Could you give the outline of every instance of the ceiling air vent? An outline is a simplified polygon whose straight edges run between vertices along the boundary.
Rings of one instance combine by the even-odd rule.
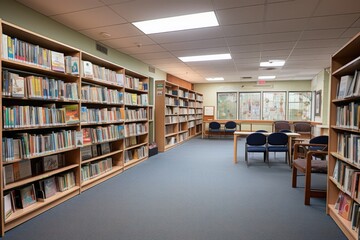
[[[148,68],[149,72],[154,73],[155,73],[155,67],[149,66]]]
[[[108,54],[108,49],[104,46],[98,43],[96,43],[96,51],[97,49],[100,53],[101,52],[106,55]]]
[[[250,76],[245,76],[243,77],[240,78],[246,80],[248,79],[252,79],[252,77]]]

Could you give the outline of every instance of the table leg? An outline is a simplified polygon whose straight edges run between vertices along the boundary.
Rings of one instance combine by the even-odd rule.
[[[288,144],[289,157],[288,161],[289,161],[288,163],[291,168],[292,164],[292,137],[289,137],[288,140],[289,141]]]
[[[238,135],[235,135],[234,133],[234,160],[233,160],[236,165],[237,162],[237,141]]]

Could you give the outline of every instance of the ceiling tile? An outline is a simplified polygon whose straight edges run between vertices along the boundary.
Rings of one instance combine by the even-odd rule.
[[[222,37],[222,32],[220,27],[207,27],[209,28],[196,29],[179,31],[164,33],[154,34],[150,34],[149,37],[158,43],[170,43],[188,41],[217,38]]]
[[[125,23],[125,20],[119,16],[107,7],[99,7],[101,8],[96,8],[70,13],[57,15],[52,17],[53,19],[66,25],[76,30],[81,30],[99,27],[110,25],[115,25]]]
[[[167,58],[172,58],[173,56],[168,52],[160,52],[156,53],[152,53],[136,54],[132,55],[136,58],[140,60],[156,59]]]
[[[316,17],[309,18],[306,29],[308,30],[319,29],[324,29],[341,28],[345,28],[350,27],[359,17],[360,19],[360,13],[357,14],[341,15],[332,16]]]
[[[184,56],[199,55],[214,54],[218,54],[225,53],[229,52],[229,49],[226,47],[220,47],[216,48],[205,48],[199,49],[201,48],[196,49],[184,50],[175,51],[171,51],[173,55],[179,57]]]
[[[313,48],[306,48],[300,49],[298,48],[294,49],[291,55],[291,57],[295,56],[310,55],[321,55],[332,54],[336,52],[337,47],[315,47]]]
[[[311,0],[293,0],[295,1],[291,1],[271,4],[267,5],[266,9],[265,18],[267,20],[277,20],[288,19],[305,18],[310,17],[317,4],[317,1]]]
[[[156,0],[152,1],[146,0],[137,0],[135,1],[129,1],[124,3],[111,5],[110,7],[117,13],[130,22],[148,20],[160,18],[176,16],[195,13],[210,11],[212,10],[212,5],[211,0],[199,0],[195,1],[191,0],[173,1],[165,0]]]
[[[351,38],[355,36],[356,34],[360,33],[360,26],[355,28],[350,28],[345,31],[341,36],[343,38]]]
[[[351,26],[354,27],[360,27],[360,18]]]
[[[341,36],[346,29],[342,29],[344,28],[340,29],[334,29],[324,30],[320,30],[304,31],[301,37],[301,40],[305,40],[322,39],[328,39],[337,38],[341,37]]]
[[[316,40],[307,40],[299,41],[296,46],[296,49],[305,48],[314,48],[312,49],[321,48],[332,47],[339,48],[343,46],[351,38],[342,38],[340,39],[334,39]]]
[[[230,46],[229,48],[231,53],[240,53],[253,52],[260,51],[261,49],[261,45],[259,44],[251,44],[249,45],[244,45],[236,46],[238,45]]]
[[[258,60],[256,61],[259,62],[260,58],[260,53],[258,50],[257,52],[253,52],[241,53],[233,53],[231,54],[233,59],[235,60],[236,59],[249,59],[253,58]]]
[[[27,6],[28,6],[36,11],[40,12],[47,16],[51,16],[59,14],[70,13],[93,8],[104,6],[104,4],[97,0],[61,0],[61,5],[58,1],[52,0],[45,1],[43,0],[16,0],[19,2]]]
[[[224,9],[231,8],[244,7],[248,6],[261,5],[265,3],[265,0],[240,0],[242,1],[236,0],[213,0],[213,2],[215,9]]]
[[[284,42],[268,43],[263,43],[261,46],[261,50],[266,51],[275,50],[292,49],[295,47],[296,43],[296,41],[292,41],[288,42]]]
[[[141,35],[141,36],[130,37],[126,38],[122,38],[106,40],[100,41],[103,43],[117,49],[129,47],[141,46],[152,45],[157,44],[154,42],[149,38],[145,35]]]
[[[252,35],[256,35],[264,33],[264,27],[262,23],[249,23],[247,24],[243,24],[233,25],[223,26],[222,29],[225,36],[230,37],[241,36]]]
[[[335,0],[327,0],[325,1],[321,1],[320,0],[319,5],[314,14],[314,16],[334,15],[338,14],[353,13],[359,13],[360,11],[360,1],[358,0],[341,0],[343,1]]]
[[[162,44],[163,47],[171,51],[184,50],[194,49],[201,48],[213,48],[226,46],[226,41],[222,38],[215,38],[217,39],[212,39],[193,41],[184,42],[170,43]]]
[[[216,11],[216,14],[220,25],[241,24],[243,23],[260,22],[262,21],[264,12],[264,5],[257,5],[259,6],[244,7],[240,8],[236,8]]]
[[[272,21],[268,21],[264,22],[264,29],[265,29],[264,33],[286,32],[300,31],[304,30],[304,29],[306,25],[307,19],[303,18],[299,19],[280,20]]]
[[[106,40],[119,38],[143,35],[143,33],[131,24],[127,23],[128,24],[122,24],[107,26],[97,28],[93,28],[79,31],[79,32],[92,38],[92,39],[99,40]],[[112,35],[108,38],[107,38],[101,35],[102,32],[111,34]]]
[[[134,47],[123,48],[117,49],[122,52],[130,55],[133,54],[153,53],[160,52],[164,51],[164,50],[161,46],[157,45],[146,45],[139,47],[136,46]]]

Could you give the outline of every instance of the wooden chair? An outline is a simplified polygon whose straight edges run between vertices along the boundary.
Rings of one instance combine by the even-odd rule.
[[[314,144],[296,143],[294,146],[294,158],[292,166],[292,187],[295,188],[297,187],[297,172],[299,171],[305,174],[305,192],[304,205],[310,205],[310,198],[326,198],[326,190],[318,189],[311,189],[311,173],[327,173],[327,159],[328,151],[323,151],[327,149],[327,144]],[[322,148],[323,150],[309,150],[314,147]]]

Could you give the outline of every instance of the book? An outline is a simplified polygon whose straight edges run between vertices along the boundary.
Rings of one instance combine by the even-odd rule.
[[[13,164],[8,164],[10,165],[5,165],[3,168],[3,173],[4,183],[5,185],[11,183],[15,181],[14,174]]]
[[[43,157],[42,161],[43,163],[43,170],[44,172],[53,170],[58,168],[59,166],[59,155],[49,155],[51,156],[47,156]]]
[[[346,75],[341,77],[338,89],[337,95],[337,99],[343,99],[346,95],[348,91],[350,85],[353,78],[354,77],[350,75]]]
[[[39,188],[37,190],[37,200],[41,201],[45,201],[45,199],[49,198],[57,193],[57,187],[55,177],[53,176],[54,177],[47,178],[43,180],[40,180],[38,186],[39,184]]]
[[[71,74],[76,75],[80,74],[79,73],[79,57],[71,57]]]
[[[25,97],[25,78],[20,76],[17,74],[11,74],[12,77],[11,82],[12,86],[11,87],[11,95],[14,97]]]
[[[92,145],[91,148],[92,152],[92,156],[94,157],[98,156],[98,150],[97,145]]]
[[[91,137],[90,128],[84,128],[83,130],[82,128],[83,136],[83,145],[84,145],[88,144],[92,142]]]
[[[9,217],[14,211],[14,206],[12,204],[12,198],[11,193],[6,193],[8,194],[4,195],[4,211],[5,219],[9,218]]]
[[[340,204],[339,209],[339,215],[343,217],[344,219],[349,220],[350,220],[350,215],[352,208],[352,199],[347,194],[343,194]]]
[[[356,70],[355,74],[353,75],[357,77],[356,78],[354,77],[355,86],[354,89],[353,96],[360,96],[360,70]]]
[[[65,59],[64,54],[59,52],[53,51],[51,51],[51,68],[53,71],[64,72],[65,72]]]
[[[32,184],[27,186],[26,186],[18,190],[18,194],[17,205],[19,208],[25,208],[35,203],[36,203],[36,198],[34,184]]]
[[[76,147],[80,147],[83,146],[83,132],[81,131],[76,131],[75,134],[75,139]]]
[[[81,156],[81,160],[83,161],[89,159],[91,159],[93,157],[92,152],[92,146],[85,146],[81,148],[80,147]]]
[[[26,160],[24,161],[16,162],[11,165],[13,165],[14,179],[15,181],[18,180],[26,178],[32,176],[31,160]]]
[[[358,71],[355,71],[354,77],[353,75],[351,78],[351,80],[349,84],[345,98],[348,98],[354,96],[355,87],[356,83],[356,79],[357,77]]]
[[[111,149],[110,148],[110,144],[108,143],[102,143],[100,146],[101,150],[101,154],[105,154],[110,153]]]
[[[94,76],[93,71],[93,67],[91,62],[87,61],[82,61],[83,63],[83,76],[89,78],[93,78]]]
[[[63,107],[65,110],[65,120],[67,124],[71,124],[78,123],[80,122],[79,115],[79,106],[76,104],[72,104],[74,105],[64,105]]]

